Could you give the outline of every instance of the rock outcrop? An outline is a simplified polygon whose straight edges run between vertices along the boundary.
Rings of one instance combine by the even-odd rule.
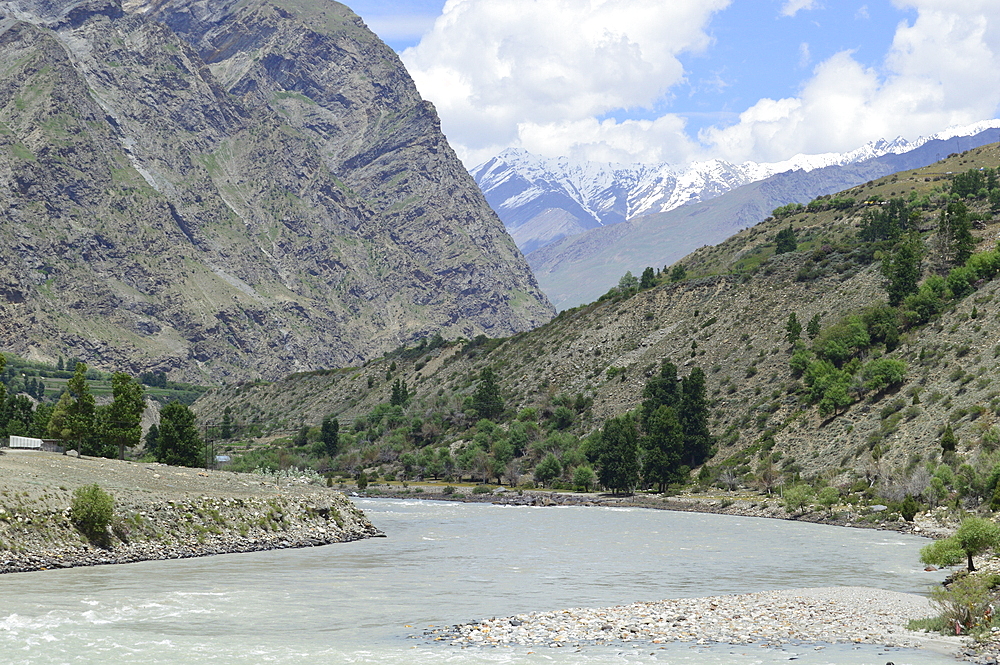
[[[116,0],[87,0],[71,3],[24,0],[0,4],[0,249],[0,327],[6,349],[41,359],[73,355],[102,368],[169,371],[172,377],[203,381],[278,377],[293,371],[351,364],[439,331],[446,337],[511,334],[545,322],[553,311],[519,252],[442,136],[433,106],[421,99],[397,57],[348,8],[331,1],[305,7],[283,3],[181,2],[118,4]]]

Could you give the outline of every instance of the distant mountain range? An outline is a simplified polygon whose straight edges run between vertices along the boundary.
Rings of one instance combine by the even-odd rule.
[[[711,187],[705,187],[689,197],[707,199],[685,205],[681,204],[665,211],[632,215],[627,221],[608,214],[600,226],[591,214],[589,227],[535,244],[535,249],[525,252],[541,288],[559,310],[593,301],[613,286],[627,270],[637,274],[646,266],[661,267],[671,264],[700,246],[717,244],[739,230],[757,224],[771,214],[774,208],[794,202],[805,203],[821,195],[831,194],[899,171],[927,166],[951,154],[1000,141],[1000,122],[992,121],[918,141],[919,146],[900,152],[903,142],[872,144],[863,149],[884,154],[855,162],[847,161],[850,155],[861,155],[861,150],[838,157],[822,156],[833,164],[786,171],[739,186],[729,186],[726,180],[715,184],[715,191],[729,187],[728,191],[710,196]],[[523,243],[525,228],[539,228],[542,221],[572,214],[568,204],[563,209],[548,208],[531,217],[532,211],[570,198],[569,192],[583,192],[582,179],[571,187],[568,175],[561,180],[550,176],[551,192],[541,196],[542,177],[537,177],[533,186],[524,188],[520,198],[523,204],[515,207],[516,197],[507,196],[508,206],[498,205],[495,200],[505,194],[499,186],[485,192],[517,241]],[[508,171],[507,191],[513,191],[520,181],[512,169]],[[513,228],[511,219],[516,212],[529,220]],[[600,198],[594,195],[588,199],[591,210]],[[565,187],[561,196],[554,187],[561,182]],[[473,169],[474,177],[482,176],[486,171]],[[495,164],[491,172],[499,176],[500,170]],[[613,188],[605,187],[606,199]],[[578,202],[573,210],[584,209]],[[817,155],[812,165],[821,163]],[[620,201],[630,200],[622,193]],[[591,165],[596,174],[599,165]]]
[[[621,164],[573,161],[566,158],[547,158],[519,149],[509,149],[470,171],[491,206],[497,212],[522,252],[528,254],[552,242],[596,228],[613,225],[644,215],[667,212],[683,206],[706,201],[743,186],[782,173],[797,171],[811,172],[818,169],[862,163],[882,156],[908,153],[930,142],[975,136],[988,129],[1000,127],[1000,120],[990,120],[967,126],[951,128],[937,134],[912,141],[901,138],[872,142],[850,152],[795,156],[783,162],[734,164],[718,159],[694,163],[686,168],[668,164]]]

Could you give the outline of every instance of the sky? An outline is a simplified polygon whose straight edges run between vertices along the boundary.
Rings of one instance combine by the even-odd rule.
[[[956,126],[996,118],[1000,109],[1000,0],[581,0],[346,0],[374,31],[399,53],[423,97],[435,104],[450,143],[470,169],[510,146],[547,156],[606,162],[683,164],[706,160],[776,162],[801,154],[851,151],[870,141],[900,137],[912,140]]]

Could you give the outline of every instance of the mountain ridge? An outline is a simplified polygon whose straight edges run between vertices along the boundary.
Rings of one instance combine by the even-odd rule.
[[[698,247],[719,243],[741,229],[753,226],[768,217],[775,208],[797,202],[805,202],[897,172],[930,164],[948,155],[1000,140],[1000,129],[987,129],[975,135],[925,141],[920,147],[901,153],[890,153],[869,160],[841,166],[835,165],[804,171],[784,172],[738,188],[704,202],[676,208],[667,212],[640,216],[621,224],[595,228],[571,237],[565,237],[528,254],[528,259],[542,288],[559,309],[592,301],[613,286],[627,270],[637,274],[647,266],[659,268],[670,265]]]
[[[735,164],[717,158],[681,167],[667,163],[649,164],[632,164],[577,162],[564,157],[547,158],[519,149],[508,149],[469,171],[526,255],[551,242],[598,227],[616,224],[644,215],[660,213],[705,201],[740,187],[778,174],[801,170],[807,172],[831,166],[842,166],[867,161],[878,157],[912,151],[930,142],[974,135],[1000,126],[1000,119],[947,129],[927,137],[920,137],[912,142],[902,138],[874,141],[849,152],[808,155],[799,154],[781,162],[771,163],[746,162]],[[554,210],[562,210],[561,225],[553,227]]]
[[[9,350],[44,361],[72,355],[100,368],[169,371],[172,378],[204,383],[261,377],[356,362],[438,332],[451,337],[525,330],[549,319],[553,312],[521,255],[446,142],[432,105],[421,99],[397,57],[343,4],[318,3],[300,20],[293,11],[266,2],[134,3],[123,6],[109,0],[57,3],[22,1],[4,3],[0,58],[6,84],[0,94],[0,187],[10,193],[1,206],[4,269],[0,277],[7,303],[0,316]]]

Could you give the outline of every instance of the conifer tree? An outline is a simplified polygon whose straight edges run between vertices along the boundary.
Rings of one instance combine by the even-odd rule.
[[[785,327],[786,331],[786,339],[788,343],[794,345],[799,338],[803,328],[797,319],[796,313],[790,313]]]
[[[392,391],[390,399],[390,405],[395,406],[405,407],[409,400],[410,396],[406,382],[399,379],[396,379],[392,387]]]
[[[944,268],[950,266],[963,265],[970,256],[975,248],[976,242],[971,233],[971,223],[966,205],[961,201],[952,201],[940,212],[937,234],[937,248]]]
[[[775,239],[776,246],[775,250],[775,254],[787,253],[796,251],[797,247],[796,233],[791,225],[786,228],[781,230],[776,234]]]
[[[336,456],[339,446],[339,420],[331,414],[322,420],[321,431],[321,440],[323,444],[326,455],[332,458]]]
[[[683,453],[684,441],[683,430],[677,417],[676,410],[670,406],[662,405],[657,408],[649,419],[645,435],[640,442],[644,451],[642,467],[644,481],[649,484],[655,484],[660,492],[665,491],[667,485],[677,479]]]
[[[807,325],[806,332],[810,339],[815,339],[821,331],[821,323],[819,314],[815,314],[810,320]]]
[[[157,455],[158,461],[168,464],[193,467],[201,465],[204,446],[195,426],[194,415],[189,408],[175,400],[161,409],[158,437]]]
[[[923,243],[917,233],[913,233],[899,243],[883,261],[882,266],[882,272],[888,281],[887,288],[889,299],[889,304],[894,307],[900,305],[906,296],[917,292],[920,275],[920,264],[923,254]]]
[[[682,379],[682,396],[680,414],[680,419],[684,434],[684,450],[683,461],[692,468],[704,462],[709,456],[713,441],[708,428],[709,412],[705,386],[705,374],[699,367],[695,367],[688,376]]]
[[[652,267],[646,267],[641,276],[639,286],[640,290],[648,289],[653,287],[655,283],[655,275]]]
[[[638,433],[631,414],[626,415],[606,420],[599,437],[598,446],[599,479],[602,485],[615,493],[630,493],[638,483],[640,468],[638,452]]]
[[[479,418],[485,418],[496,421],[504,412],[504,402],[500,392],[500,388],[497,382],[495,373],[490,367],[486,367],[481,372],[479,384],[472,397],[472,406],[475,410]]]
[[[142,433],[141,420],[146,405],[143,386],[127,374],[119,372],[112,375],[112,389],[113,401],[106,409],[102,410],[97,433],[102,441],[96,447],[100,447],[102,456],[116,455],[120,459],[124,459],[125,448],[139,445]]]
[[[659,374],[652,377],[647,381],[642,394],[644,400],[640,408],[640,420],[644,430],[648,431],[649,420],[654,412],[661,406],[669,406],[677,409],[680,405],[680,384],[677,378],[677,369],[675,365],[667,360],[662,360]]]

